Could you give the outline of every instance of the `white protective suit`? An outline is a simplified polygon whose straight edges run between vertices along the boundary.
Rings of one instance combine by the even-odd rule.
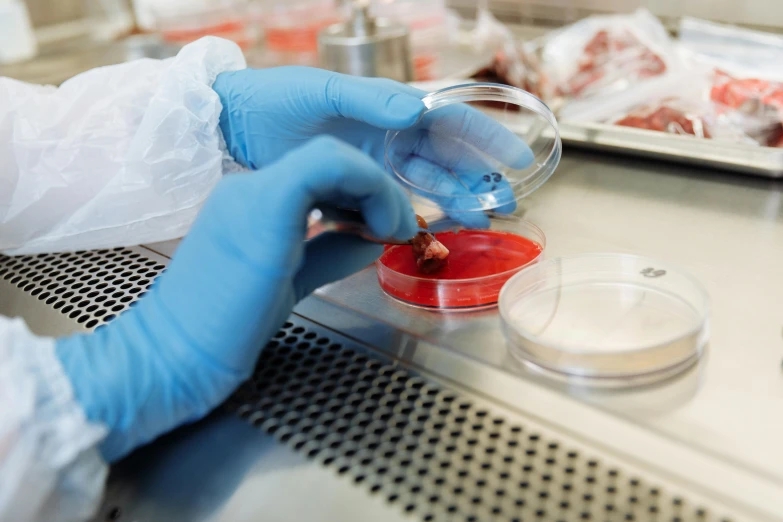
[[[32,85],[0,77],[0,251],[13,254],[79,250],[132,245],[178,238],[184,235],[210,191],[226,169],[236,167],[228,157],[218,126],[221,104],[211,85],[219,73],[246,67],[241,51],[232,42],[206,37],[190,45],[169,61],[145,60],[96,69],[74,77],[58,88]],[[20,320],[0,319],[0,521],[77,521],[91,517],[100,500],[108,468],[95,448],[105,434],[105,427],[90,424],[73,396],[72,387],[54,353],[54,340],[34,337]]]

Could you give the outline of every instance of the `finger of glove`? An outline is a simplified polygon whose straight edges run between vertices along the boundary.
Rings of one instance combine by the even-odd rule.
[[[449,137],[470,146],[497,161],[501,164],[514,169],[523,169],[531,165],[534,160],[534,154],[528,145],[516,134],[497,121],[471,106],[463,104],[458,104],[437,109],[425,115],[416,127],[429,130],[431,140]],[[420,153],[432,161],[438,161],[437,157],[428,157],[428,150],[425,146]]]
[[[279,203],[284,205],[287,212],[292,213],[303,222],[314,205],[321,203],[359,208],[372,234],[380,238],[410,239],[417,231],[415,216],[402,190],[372,159],[353,147],[333,138],[322,137],[314,140],[283,158],[277,166],[286,174],[277,177],[280,184]],[[268,188],[268,177],[261,171],[255,175],[262,192]]]
[[[481,207],[481,203],[478,199],[468,188],[457,181],[453,174],[439,166],[423,158],[415,156],[409,156],[401,166],[407,178],[415,185],[429,189],[429,193],[425,192],[421,194],[444,210],[448,215],[456,220],[464,226],[470,228],[487,228],[490,222],[483,212],[475,210]]]
[[[333,73],[324,84],[324,93],[328,115],[335,118],[343,117],[366,123],[375,127],[391,130],[400,130],[408,128],[418,121],[426,107],[419,97],[399,83],[385,79],[362,78]]]
[[[305,249],[304,264],[295,277],[294,284],[297,300],[301,300],[315,290],[329,283],[343,279],[365,268],[374,262],[383,252],[383,245],[368,242],[356,236],[337,233],[324,233],[307,242]]]
[[[424,192],[420,195],[436,200],[446,210],[454,210],[453,200],[458,201],[463,210],[482,208],[493,208],[500,212],[512,212],[516,207],[514,192],[506,176],[497,171],[497,165],[491,158],[466,151],[466,147],[456,140],[447,139],[439,140],[436,146],[439,150],[437,156],[445,159],[442,161],[433,161],[417,155],[427,138],[416,137],[414,133],[406,133],[394,140],[390,149],[390,157],[398,174],[410,183]],[[469,198],[466,194],[477,194],[478,198]],[[455,159],[455,165],[448,165],[450,159]],[[419,131],[419,135],[426,135],[428,131]]]

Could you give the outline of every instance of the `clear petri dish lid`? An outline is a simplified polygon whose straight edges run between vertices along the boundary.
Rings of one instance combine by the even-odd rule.
[[[427,110],[417,124],[410,128],[387,133],[385,144],[385,167],[397,177],[414,199],[450,213],[486,210],[513,211],[517,201],[535,191],[552,175],[560,160],[562,148],[555,116],[543,102],[531,94],[514,87],[484,83],[473,83],[446,88],[423,97]]]
[[[615,387],[647,384],[668,378],[690,367],[701,355],[709,335],[709,297],[699,282],[672,264],[639,256],[623,254],[590,254],[549,260],[527,267],[507,282],[499,295],[499,308],[503,329],[511,354],[530,368],[571,383]]]

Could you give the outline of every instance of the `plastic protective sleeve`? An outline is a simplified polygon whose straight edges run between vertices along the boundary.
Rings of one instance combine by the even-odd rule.
[[[0,252],[15,254],[81,250],[135,245],[178,238],[184,236],[209,193],[225,171],[237,169],[226,152],[218,124],[222,107],[218,96],[211,87],[218,73],[245,68],[244,57],[235,43],[208,36],[183,48],[176,57],[166,60],[144,59],[118,65],[98,68],[73,77],[58,88],[26,84],[9,78],[0,78]]]
[[[54,340],[33,336],[22,321],[0,317],[0,431],[0,521],[65,522],[85,520],[91,516],[99,505],[108,469],[98,452],[97,445],[106,434],[105,428],[88,422],[81,407],[75,400],[72,387],[54,351]]]

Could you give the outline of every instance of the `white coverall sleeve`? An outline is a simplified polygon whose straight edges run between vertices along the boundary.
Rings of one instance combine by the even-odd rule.
[[[173,60],[143,60],[89,71],[68,81],[58,88],[32,85],[0,77],[0,252],[17,254],[100,248],[171,239],[184,235],[209,192],[227,168],[238,168],[228,155],[218,127],[221,104],[211,86],[219,72],[244,68],[246,62],[236,44],[216,38],[205,38],[187,46]],[[89,423],[55,354],[53,340],[33,336],[21,321],[0,317],[0,522],[68,522],[89,519],[99,504],[108,470],[96,447],[106,434],[105,427]]]
[[[211,87],[218,73],[246,67],[241,50],[233,42],[208,36],[183,48],[175,58],[163,61],[147,59],[92,70],[68,80],[58,88],[32,85],[0,77],[0,252],[15,254],[81,250],[133,245],[179,238],[185,234],[205,199],[226,168],[236,168],[227,153],[219,128],[220,100]]]
[[[71,384],[55,354],[54,339],[39,338],[30,333],[22,321],[0,317],[0,432],[0,522],[69,522],[82,521],[93,515],[99,504],[108,468],[101,458],[96,447],[107,432],[103,426],[89,423],[81,407],[74,398]]]

